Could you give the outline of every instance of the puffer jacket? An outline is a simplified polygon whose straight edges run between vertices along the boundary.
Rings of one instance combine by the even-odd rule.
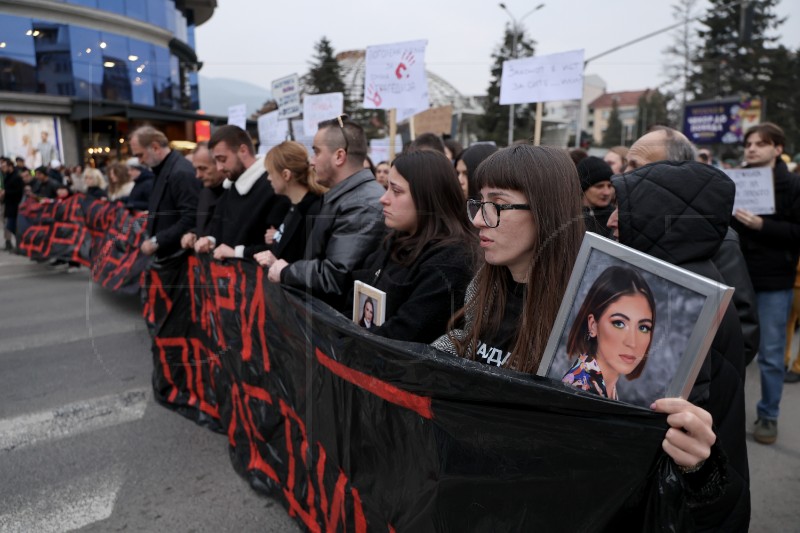
[[[713,167],[692,161],[653,163],[611,179],[616,191],[619,210],[619,240],[623,244],[708,278],[723,282],[721,275],[711,260],[720,247],[726,235],[731,215],[736,186],[723,172]],[[727,485],[721,498],[711,502],[693,506],[691,515],[698,531],[748,531],[750,512],[749,474],[745,438],[744,386],[745,371],[743,339],[740,324],[734,305],[729,304],[690,396],[689,401],[709,411],[713,418],[718,445],[727,457]]]
[[[385,191],[376,181],[371,171],[364,169],[350,176],[325,193],[321,210],[314,222],[311,238],[307,241],[304,260],[296,261],[281,271],[281,282],[294,287],[311,289],[313,295],[341,311],[348,309],[346,298],[352,287],[352,272],[362,266],[367,256],[379,247],[384,233],[382,210],[379,200]]]

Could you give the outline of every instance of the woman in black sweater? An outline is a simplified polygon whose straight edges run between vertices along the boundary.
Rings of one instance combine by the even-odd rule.
[[[390,171],[387,191],[381,198],[386,226],[390,230],[382,246],[365,260],[365,269],[354,272],[354,278],[386,292],[386,320],[372,331],[379,335],[400,340],[428,343],[445,332],[449,317],[463,305],[465,290],[474,272],[477,240],[465,215],[464,200],[451,162],[439,152],[420,151],[397,156]]]
[[[313,216],[319,213],[322,201],[322,195],[327,189],[318,183],[313,169],[309,164],[307,151],[303,145],[294,141],[286,141],[270,149],[265,159],[265,166],[268,172],[268,178],[276,194],[288,197],[292,205],[279,228],[271,228],[266,232],[264,245],[244,247],[244,257],[252,257],[262,266],[269,267],[280,258],[290,263],[303,258],[308,233],[310,232]]]

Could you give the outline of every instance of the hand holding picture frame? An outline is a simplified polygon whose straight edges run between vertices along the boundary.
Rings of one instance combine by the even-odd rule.
[[[592,233],[586,233],[566,293],[547,344],[538,375],[560,381],[571,387],[648,408],[655,399],[666,397],[687,398],[690,392],[733,293],[733,289]]]
[[[370,331],[383,324],[385,320],[386,293],[367,284],[360,281],[354,281],[354,287],[353,310],[353,322],[360,326],[365,328]]]

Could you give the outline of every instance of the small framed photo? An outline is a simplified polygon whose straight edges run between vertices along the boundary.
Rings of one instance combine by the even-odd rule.
[[[355,281],[354,287],[353,310],[353,320],[356,324],[370,331],[383,324],[385,317],[386,293],[360,281]]]
[[[657,399],[665,397],[687,398],[735,289],[703,277],[592,233],[586,233],[561,306],[545,350],[538,374],[561,382],[571,387],[647,408]]]

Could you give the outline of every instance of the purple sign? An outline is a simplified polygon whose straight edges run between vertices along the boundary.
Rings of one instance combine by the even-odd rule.
[[[742,142],[744,132],[750,127],[760,122],[762,106],[760,98],[748,98],[740,100],[714,101],[699,102],[686,105],[684,115],[683,132],[694,144],[737,144]]]

